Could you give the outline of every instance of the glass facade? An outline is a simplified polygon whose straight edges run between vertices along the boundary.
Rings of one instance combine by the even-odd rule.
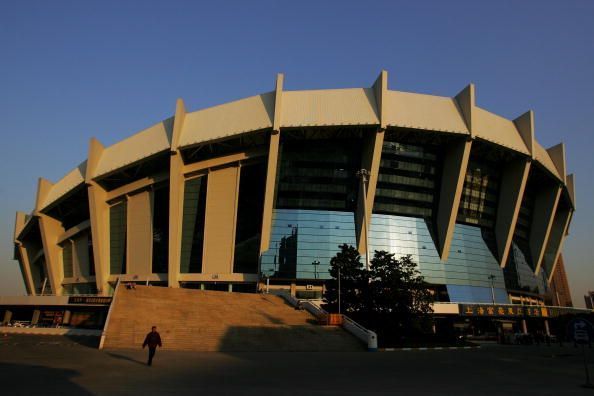
[[[258,267],[261,233],[266,175],[266,163],[261,162],[253,165],[245,165],[241,167],[237,214],[234,260],[233,273],[258,273]]]
[[[383,143],[379,173],[373,210],[376,213],[412,216],[431,219],[434,211],[434,202],[438,194],[439,180],[436,170],[438,166],[438,157],[436,148],[429,145],[419,145],[407,144],[396,141],[394,135],[388,134]]]
[[[529,292],[539,294],[543,294],[547,292],[546,271],[542,270],[540,271],[539,275],[535,275],[531,267],[522,250],[517,243],[513,242],[512,243],[511,249],[508,260],[504,270],[506,286],[508,290],[521,291]]]
[[[31,273],[34,286],[38,294],[42,292],[43,284],[47,277],[45,259],[43,256],[38,259],[35,262],[31,263]],[[47,292],[50,287],[49,282],[46,282],[45,291],[43,292]]]
[[[273,214],[273,224],[271,234],[270,248],[261,257],[261,270],[263,274],[285,279],[329,279],[329,268],[330,260],[340,250],[338,245],[345,244],[356,245],[354,212],[289,209],[274,209]]]
[[[480,160],[476,157],[472,156],[469,162],[465,178],[461,199],[457,216],[457,222],[469,224],[478,225],[485,228],[492,229],[494,225],[496,214],[498,199],[500,172],[496,164]]]
[[[536,187],[534,184],[534,179],[529,177],[528,182],[525,189],[520,208],[513,237],[513,243],[517,250],[521,251],[523,259],[534,272],[534,267],[529,247],[529,238],[533,213],[534,202],[535,198],[534,193]]]
[[[152,196],[153,224],[152,237],[152,273],[167,273],[168,269],[167,265],[168,261],[168,247],[169,225],[169,187],[165,185],[154,190]]]
[[[303,140],[296,136],[290,135],[281,139],[276,201],[276,208],[283,209],[309,209],[313,210],[354,211],[357,200],[358,188],[358,180],[355,173],[360,169],[361,159],[361,138],[349,136],[341,139],[331,139]]]
[[[110,207],[110,274],[126,274],[126,250],[127,204],[125,200]]]
[[[63,285],[64,294],[68,295],[87,294],[97,294],[97,289],[95,283],[77,283],[75,284],[69,284]]]
[[[199,273],[202,269],[202,260],[204,228],[207,182],[207,176],[203,176],[185,181],[182,226],[182,237],[181,246],[180,269],[180,273]]]
[[[414,261],[419,264],[419,269],[427,282],[447,286],[450,301],[467,302],[492,302],[490,274],[496,276],[493,283],[496,302],[503,303],[508,301],[502,270],[485,242],[480,228],[462,224],[456,224],[448,260],[444,262],[440,260],[439,255],[429,231],[429,227],[425,219],[401,216],[378,214],[373,214],[370,223],[369,242],[370,250],[385,250],[400,256],[411,255]]]
[[[87,248],[88,252],[89,268],[89,274],[90,276],[94,276],[96,275],[95,271],[94,256],[93,246],[92,235],[89,233],[87,237]]]
[[[62,247],[62,254],[63,274],[64,278],[68,278],[73,277],[73,247],[71,241],[67,240]]]

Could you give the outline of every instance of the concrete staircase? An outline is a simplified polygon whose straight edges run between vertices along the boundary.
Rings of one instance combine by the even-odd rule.
[[[273,295],[250,294],[140,286],[130,290],[120,286],[108,322],[104,348],[139,348],[151,326],[155,325],[161,336],[164,349],[204,351],[351,351],[364,349],[360,342],[339,327],[318,326],[314,317],[305,311],[297,311],[280,297]]]

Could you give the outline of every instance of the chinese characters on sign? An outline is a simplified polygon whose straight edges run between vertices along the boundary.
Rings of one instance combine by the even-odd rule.
[[[111,297],[107,297],[75,296],[70,296],[68,300],[69,305],[70,304],[84,304],[105,305],[109,305],[111,302],[112,298]]]
[[[460,315],[465,316],[492,317],[549,317],[549,313],[547,307],[533,306],[498,305],[476,304],[460,304]]]

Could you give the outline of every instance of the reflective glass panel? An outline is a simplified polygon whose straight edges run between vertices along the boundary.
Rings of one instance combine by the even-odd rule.
[[[270,248],[261,257],[261,270],[263,274],[286,279],[329,279],[328,271],[330,260],[339,250],[338,245],[345,244],[356,246],[354,212],[287,209],[274,209],[273,214],[273,224],[271,236]]]

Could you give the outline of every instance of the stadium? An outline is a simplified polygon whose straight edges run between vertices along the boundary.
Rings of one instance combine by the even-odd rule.
[[[252,293],[263,289],[286,290],[296,298],[320,298],[331,258],[345,242],[356,247],[366,262],[375,250],[386,250],[399,256],[412,255],[438,303],[545,305],[551,297],[550,286],[575,207],[573,175],[567,175],[564,144],[545,149],[535,140],[534,113],[529,111],[510,121],[476,105],[474,84],[450,98],[388,89],[388,74],[384,70],[370,88],[289,91],[283,89],[283,75],[277,75],[276,90],[190,113],[178,99],[174,115],[107,148],[94,138],[90,140],[87,159],[55,183],[39,178],[35,209],[29,214],[17,212],[14,235],[15,251],[28,295],[112,295],[117,281],[153,286]]]

